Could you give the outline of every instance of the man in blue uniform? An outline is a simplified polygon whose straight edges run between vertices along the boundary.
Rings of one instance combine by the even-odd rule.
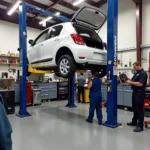
[[[11,126],[7,117],[7,115],[3,106],[1,102],[1,99],[0,101],[0,150],[12,150],[12,143],[11,136],[12,130]]]
[[[135,128],[134,132],[139,132],[143,131],[144,117],[144,105],[145,91],[147,84],[147,73],[144,71],[139,62],[135,62],[133,65],[134,69],[136,72],[131,80],[127,80],[127,83],[131,85],[133,91],[132,98],[132,105],[134,113],[133,114],[132,122],[128,123],[127,124],[127,125],[132,126],[136,126],[136,130]]]

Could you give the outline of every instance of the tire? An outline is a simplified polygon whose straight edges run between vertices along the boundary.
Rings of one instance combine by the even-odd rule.
[[[58,64],[58,71],[61,77],[66,78],[68,78],[74,75],[76,70],[76,65],[73,57],[69,55],[64,55],[59,59]]]

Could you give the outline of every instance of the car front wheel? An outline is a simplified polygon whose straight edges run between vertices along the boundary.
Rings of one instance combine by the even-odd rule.
[[[76,69],[76,65],[73,57],[69,55],[64,55],[59,59],[58,66],[58,70],[61,76],[61,77],[66,78],[68,78],[75,74]]]

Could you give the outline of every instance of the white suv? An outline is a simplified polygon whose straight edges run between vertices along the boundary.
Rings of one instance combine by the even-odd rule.
[[[45,69],[50,69],[55,71],[57,75],[66,78],[72,76],[76,70],[82,69],[89,70],[96,70],[101,72],[101,77],[106,75],[106,60],[107,52],[104,44],[101,39],[95,31],[100,29],[106,20],[106,16],[95,7],[87,7],[85,6],[75,13],[75,14],[70,22],[63,23],[50,27],[42,32],[34,41],[30,39],[29,44],[30,42],[31,46],[28,50],[27,55],[29,64],[34,68]]]

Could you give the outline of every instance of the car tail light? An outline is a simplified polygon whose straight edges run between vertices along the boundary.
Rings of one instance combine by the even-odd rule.
[[[72,34],[70,35],[76,44],[83,45],[85,44],[83,38],[78,34]]]
[[[104,46],[107,51],[107,43],[104,43]]]
[[[79,57],[79,59],[85,59],[85,57]]]

